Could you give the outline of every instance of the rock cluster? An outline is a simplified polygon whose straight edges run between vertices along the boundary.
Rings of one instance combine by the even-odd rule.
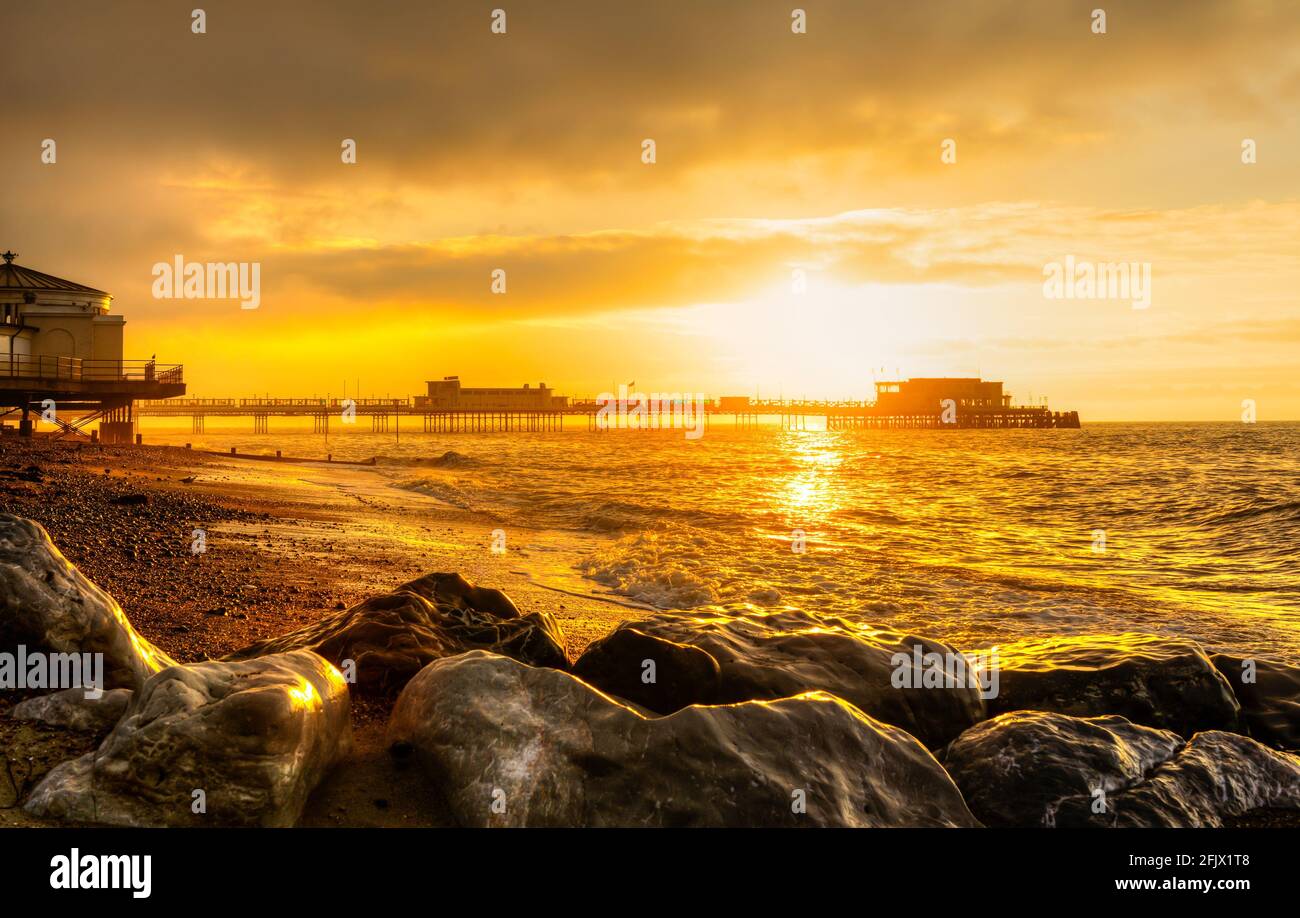
[[[103,653],[106,692],[93,699],[77,688],[26,699],[10,714],[104,737],[95,751],[55,766],[25,799],[26,811],[47,818],[121,825],[293,825],[312,791],[351,746],[350,688],[397,696],[387,730],[392,755],[413,765],[464,826],[1218,826],[1255,811],[1300,810],[1300,756],[1300,694],[1300,667],[1205,653],[1195,642],[1133,633],[1019,642],[968,658],[941,642],[793,609],[661,613],[616,628],[569,666],[563,634],[550,615],[521,613],[503,592],[474,586],[457,574],[431,574],[218,661],[179,665],[137,634],[115,601],[64,560],[39,524],[0,514],[0,652]]]

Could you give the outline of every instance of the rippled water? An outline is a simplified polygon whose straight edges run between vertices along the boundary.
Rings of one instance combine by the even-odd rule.
[[[1186,634],[1214,647],[1300,660],[1300,424],[1093,424],[1079,431],[785,431],[774,426],[738,432],[723,423],[695,442],[669,431],[503,435],[381,435],[359,432],[325,439],[305,432],[176,434],[145,426],[150,440],[299,455],[384,456],[376,470],[359,471],[516,525],[601,536],[576,567],[592,586],[653,606],[687,608],[708,604],[790,605],[851,615],[976,647],[1024,636],[1138,630]]]

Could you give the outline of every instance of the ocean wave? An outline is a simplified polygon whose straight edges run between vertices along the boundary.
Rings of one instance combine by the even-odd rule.
[[[377,464],[399,467],[453,468],[470,468],[484,465],[483,461],[460,453],[453,450],[448,450],[438,457],[412,456],[389,456],[381,455],[375,457]]]
[[[619,540],[580,562],[578,568],[586,577],[611,588],[614,592],[659,608],[690,608],[719,602],[723,597],[717,580],[702,562],[700,542],[678,531],[673,533],[642,532]]]
[[[463,510],[472,511],[476,509],[474,502],[470,495],[455,485],[442,480],[427,478],[416,478],[393,482],[393,486],[400,489],[417,493],[433,498]]]
[[[839,517],[856,521],[895,526],[901,526],[906,525],[906,520],[896,514],[880,509],[853,507],[840,510],[836,513]]]
[[[1247,502],[1243,505],[1200,518],[1197,522],[1201,527],[1215,527],[1262,517],[1275,517],[1282,521],[1300,520],[1300,501],[1268,501],[1256,499]]]

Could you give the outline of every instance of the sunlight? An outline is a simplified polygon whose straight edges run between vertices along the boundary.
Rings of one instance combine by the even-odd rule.
[[[823,519],[839,509],[842,489],[835,486],[835,478],[843,458],[832,438],[823,433],[791,432],[784,437],[784,445],[791,458],[800,468],[777,484],[773,506],[795,525],[802,521],[816,518]]]
[[[941,285],[851,284],[809,276],[806,292],[796,294],[788,283],[741,302],[697,306],[690,316],[696,330],[717,341],[717,348],[734,366],[735,377],[766,381],[777,389],[762,389],[763,398],[835,397],[840,398],[870,398],[874,377],[923,372],[943,373],[946,367],[937,364],[933,354],[945,342],[960,334],[960,316],[951,291]]]

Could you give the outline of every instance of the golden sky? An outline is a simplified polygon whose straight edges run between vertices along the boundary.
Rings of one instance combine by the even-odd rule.
[[[1300,417],[1300,6],[1287,0],[806,2],[807,34],[791,32],[792,2],[747,1],[305,3],[207,2],[206,35],[190,31],[193,4],[41,2],[5,8],[5,204],[0,210],[0,242],[28,266],[108,290],[127,319],[127,355],[184,363],[191,395],[315,394],[420,392],[423,380],[458,373],[468,386],[546,382],[572,395],[592,395],[633,379],[642,390],[862,398],[883,375],[982,375],[1092,419],[1239,419],[1242,399],[1255,399],[1260,421]],[[242,311],[235,300],[154,299],[152,266],[180,254],[188,261],[260,262],[261,307]],[[1043,266],[1073,256],[1080,261],[1149,263],[1153,280],[1149,309],[1118,299],[1047,299]],[[506,10],[506,34],[491,33],[492,8]],[[340,162],[343,139],[356,139],[357,163]],[[57,163],[41,163],[43,139],[57,141]],[[491,293],[493,269],[506,270],[507,293]],[[1106,34],[1092,32],[1095,7],[1106,9]],[[644,139],[656,141],[656,163],[641,162]],[[1244,139],[1256,142],[1257,163],[1242,163]],[[956,162],[941,162],[943,140],[955,140]]]

